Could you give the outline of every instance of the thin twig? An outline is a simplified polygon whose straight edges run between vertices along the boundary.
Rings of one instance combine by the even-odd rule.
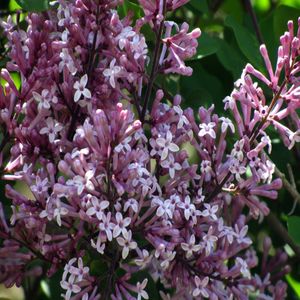
[[[263,118],[261,122],[259,123],[257,127],[254,127],[250,136],[250,144],[254,144],[253,143],[256,139],[260,131],[264,125],[267,121],[270,114],[278,99],[280,98],[281,94],[282,91],[288,82],[287,76],[284,81],[282,83],[279,89],[275,95],[273,97],[269,106],[266,114]],[[292,67],[294,63],[295,62],[293,62]]]
[[[115,273],[115,271],[118,266],[118,262],[120,258],[119,256],[119,252],[117,249],[113,260],[111,263],[108,273],[106,288],[106,290],[103,298],[104,300],[108,300],[113,287],[113,280]]]
[[[291,247],[297,257],[300,258],[300,247],[296,244],[295,244],[293,240],[289,235],[287,230],[286,229],[272,212],[270,212],[266,219],[268,222],[270,226],[274,232],[279,235],[282,240]]]
[[[290,164],[287,164],[287,167],[290,181],[293,187],[296,188],[296,184],[292,168]]]
[[[254,11],[250,0],[244,0],[244,3],[246,8],[250,15],[254,28],[257,38],[260,44],[264,44],[264,42],[262,34],[260,29],[259,26],[256,15]]]
[[[287,164],[288,174],[289,172],[289,177],[291,184],[292,185],[294,189],[298,189],[297,188],[293,172],[292,168],[290,164]],[[288,214],[289,216],[293,214],[297,206],[297,202],[294,198],[294,202],[291,210]]]
[[[289,193],[296,202],[300,204],[300,194],[295,186],[287,180],[286,176],[275,164],[275,169],[274,173],[277,177],[281,179],[284,187]],[[272,161],[265,151],[263,151],[264,154],[268,160]]]
[[[94,35],[93,40],[92,48],[90,53],[87,65],[86,74],[88,75],[88,79],[87,86],[89,85],[90,81],[91,73],[93,69],[94,65],[94,58],[96,50],[96,45],[98,34],[98,27],[97,29]],[[75,131],[75,126],[80,110],[80,105],[78,104],[77,103],[74,114],[72,116],[71,122],[68,131],[67,136],[69,141],[70,140],[71,141]],[[98,1],[97,5],[96,20],[98,26],[99,26],[100,3],[100,1],[99,0]]]
[[[300,205],[300,195],[296,188],[286,179],[286,175],[278,169],[279,168],[275,166],[275,175],[281,179],[284,187],[288,191],[295,201],[297,201]]]
[[[215,12],[220,8],[224,1],[225,0],[216,0],[212,1],[209,1],[209,8],[214,12]]]
[[[162,20],[160,24],[158,33],[157,34],[156,44],[155,46],[153,62],[150,76],[146,91],[145,98],[142,110],[141,117],[141,122],[144,123],[145,117],[153,86],[157,73],[157,69],[159,61],[159,52],[161,45],[161,38],[163,30],[164,24],[164,20]],[[163,15],[165,14],[166,4],[166,0],[164,0],[163,9]]]

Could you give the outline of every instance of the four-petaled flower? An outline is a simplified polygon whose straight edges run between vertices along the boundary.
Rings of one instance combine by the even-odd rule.
[[[103,72],[103,74],[104,76],[109,78],[110,85],[114,88],[116,87],[115,77],[117,79],[119,72],[120,74],[121,68],[120,66],[115,66],[116,61],[115,57],[110,63],[110,64],[109,68],[105,69]]]
[[[44,109],[45,110],[49,110],[51,106],[51,102],[55,104],[56,104],[58,100],[56,96],[52,95],[54,94],[54,88],[52,88],[51,91],[47,90],[48,89],[43,89],[41,94],[36,93],[38,92],[33,91],[32,93],[33,97],[38,103],[38,110],[40,111]]]
[[[246,140],[242,139],[238,141],[234,144],[234,148],[232,150],[231,154],[235,159],[236,157],[239,161],[243,161],[244,157],[244,155],[243,150],[245,141]]]
[[[136,265],[141,267],[142,268],[146,267],[152,260],[153,256],[152,254],[150,255],[148,251],[144,249],[143,248],[140,258],[136,259],[135,260]]]
[[[199,251],[202,247],[202,245],[198,244],[199,245],[195,245],[195,236],[193,233],[190,237],[189,242],[187,243],[181,243],[182,250],[183,249],[186,253],[186,257],[187,259],[191,257],[193,254],[193,252],[195,252]]]
[[[217,211],[218,213],[218,205],[215,205],[211,206],[210,204],[206,203],[204,203],[205,208],[206,208],[205,210],[201,212],[201,215],[205,217],[209,217],[214,220],[217,220],[218,218],[216,214]]]
[[[172,142],[172,133],[169,131],[168,130],[165,138],[161,137],[160,137],[156,139],[156,143],[162,148],[161,160],[165,160],[167,158],[169,151],[174,152],[178,152],[179,150],[179,146]]]
[[[112,230],[114,229],[115,225],[115,224],[111,222],[111,212],[108,212],[107,215],[103,214],[101,223],[99,225],[99,229],[104,232],[105,232],[106,235],[108,240],[111,241],[112,241],[113,236],[112,235]]]
[[[221,130],[223,133],[227,131],[228,127],[230,128],[232,133],[236,132],[235,131],[235,128],[232,121],[228,118],[224,117],[220,117],[219,120],[222,121]]]
[[[74,276],[70,276],[68,281],[61,281],[60,284],[63,289],[67,290],[65,296],[65,300],[69,300],[71,296],[72,293],[76,293],[76,294],[80,292],[81,290],[82,289],[78,285],[74,283]]]
[[[102,200],[102,201],[95,197],[92,197],[91,203],[92,201],[92,206],[87,209],[86,213],[89,216],[97,215],[96,216],[99,221],[101,221],[104,213],[104,210],[109,206],[109,202],[106,200]]]
[[[63,216],[68,214],[68,209],[62,206],[61,203],[60,199],[58,197],[56,200],[56,208],[54,209],[54,213],[53,215],[55,219],[56,217],[56,220],[59,226],[61,226],[61,215]]]
[[[205,245],[205,249],[206,255],[207,257],[211,252],[214,247],[215,244],[218,239],[218,237],[213,235],[213,228],[211,225],[206,235],[203,236],[203,240]]]
[[[132,241],[132,234],[131,230],[128,231],[126,231],[124,235],[123,234],[124,238],[122,237],[118,237],[117,240],[118,244],[122,247],[123,247],[122,252],[122,257],[124,260],[128,256],[129,252],[130,249],[134,249],[137,247],[137,243],[134,241]]]
[[[237,266],[240,268],[240,271],[243,276],[250,279],[251,277],[250,270],[249,272],[249,267],[246,261],[239,257],[237,257],[235,261]]]
[[[83,261],[81,257],[79,257],[78,260],[78,267],[71,266],[70,269],[70,273],[77,276],[77,281],[81,281],[83,280],[83,276],[89,272],[89,268],[83,266]]]
[[[69,273],[71,273],[72,275],[71,269],[73,265],[77,259],[75,258],[73,258],[69,260],[68,263],[65,264],[64,269],[63,275],[62,277],[62,281],[65,281]]]
[[[214,139],[216,138],[216,134],[214,128],[216,125],[216,123],[212,122],[207,123],[209,124],[203,123],[199,125],[200,129],[199,134],[198,132],[199,137],[204,137],[202,136],[208,135],[212,138]]]
[[[173,211],[171,203],[171,200],[164,200],[158,197],[154,197],[151,204],[153,206],[158,206],[156,213],[157,216],[160,217],[169,218],[171,219],[173,215]]]
[[[48,178],[43,178],[45,179],[41,180],[40,176],[37,175],[35,179],[36,180],[36,184],[35,185],[31,185],[31,191],[38,194],[42,194],[48,191],[49,185]]]
[[[183,113],[182,109],[178,106],[174,106],[173,108],[176,113],[179,117],[178,123],[177,124],[177,128],[179,129],[183,127],[183,125],[189,125],[189,122],[185,115]]]
[[[238,160],[234,158],[233,160],[232,158],[232,162],[229,168],[229,171],[233,174],[234,174],[236,179],[238,182],[242,181],[241,175],[245,173],[246,173],[246,168],[242,165],[241,164]]]
[[[184,202],[182,202],[178,203],[178,207],[182,208],[184,211],[184,216],[186,220],[190,220],[189,219],[192,214],[192,212],[196,210],[195,205],[191,203],[190,195],[189,197],[188,194],[185,198]]]
[[[175,159],[173,155],[171,154],[170,153],[168,159],[162,161],[161,164],[162,167],[168,169],[170,176],[173,179],[175,176],[175,171],[181,170],[182,168],[181,164],[180,164],[177,162],[175,162]]]
[[[85,173],[85,177],[83,177],[79,175],[74,176],[73,179],[69,179],[66,183],[67,185],[76,187],[78,196],[79,194],[80,196],[85,188],[86,188],[91,191],[95,190],[94,189],[94,185],[91,179],[93,179],[95,172],[95,170],[89,170]]]
[[[123,215],[119,212],[117,212],[115,218],[117,223],[115,226],[113,230],[113,237],[115,238],[119,236],[122,232],[122,234],[124,237],[127,231],[126,227],[131,223],[131,218],[128,217],[124,218],[123,219]]]
[[[196,198],[195,198],[194,202],[195,204],[199,204],[203,202],[205,198],[205,197],[202,193],[202,188],[199,188],[197,192]]]
[[[137,300],[141,300],[142,298],[147,299],[149,299],[148,293],[144,290],[147,284],[148,280],[149,279],[144,279],[142,283],[139,282],[138,281],[136,286],[138,295],[137,296]]]
[[[96,243],[95,242],[92,238],[91,241],[91,246],[96,249],[98,253],[103,254],[104,254],[105,246],[106,244],[104,243],[106,239],[106,235],[103,239],[102,233],[100,232],[99,232]]]
[[[138,212],[139,206],[137,200],[133,198],[128,199],[125,203],[124,208],[125,209],[123,209],[125,213],[129,208],[136,213]]]
[[[76,68],[73,60],[68,51],[68,49],[64,48],[63,48],[61,53],[60,54],[61,61],[59,64],[59,72],[62,72],[65,66],[66,66],[72,75],[75,75],[77,71],[77,68]]]
[[[131,148],[130,143],[132,139],[132,138],[133,137],[129,136],[125,138],[122,142],[117,145],[114,149],[117,153],[124,152],[124,153],[127,152],[131,151]]]
[[[54,142],[57,134],[59,132],[63,129],[63,126],[53,119],[54,118],[48,117],[46,120],[46,124],[47,126],[40,129],[39,133],[42,134],[47,134],[49,139],[49,142],[52,143]]]
[[[246,235],[248,231],[248,226],[246,225],[239,229],[238,225],[236,223],[235,228],[235,232],[237,237],[237,241],[239,244],[244,243],[249,245],[252,244],[252,240],[246,236]]]
[[[209,298],[209,295],[207,291],[206,287],[209,282],[209,277],[205,276],[202,280],[197,276],[196,275],[194,279],[196,287],[193,291],[193,297],[198,297],[201,293],[201,296],[205,298]]]
[[[78,102],[81,98],[82,96],[89,99],[90,97],[91,99],[91,93],[90,91],[86,86],[88,82],[88,77],[86,73],[85,75],[81,77],[80,81],[76,81],[73,86],[76,91],[74,95],[74,102]]]
[[[131,26],[128,26],[124,28],[123,27],[122,32],[115,38],[119,41],[118,44],[121,50],[123,50],[127,41],[129,40],[127,39],[133,37],[137,34],[136,33]]]

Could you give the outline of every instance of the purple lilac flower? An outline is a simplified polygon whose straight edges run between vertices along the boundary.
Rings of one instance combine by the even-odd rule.
[[[0,237],[3,242],[0,249],[0,282],[8,286],[21,285],[23,279],[30,276],[40,276],[42,270],[31,263],[38,259],[48,262],[47,276],[51,276],[63,269],[61,288],[65,299],[99,299],[107,292],[112,299],[148,299],[147,277],[134,284],[130,280],[133,274],[146,269],[152,278],[159,281],[168,292],[164,299],[210,298],[215,299],[247,299],[250,292],[257,292],[258,299],[281,299],[285,297],[286,285],[279,279],[290,270],[287,266],[278,272],[286,263],[286,256],[280,251],[269,261],[270,240],[265,241],[262,269],[259,275],[253,271],[258,263],[248,232],[250,219],[261,219],[269,213],[267,203],[261,201],[260,197],[275,199],[281,186],[281,179],[273,179],[274,166],[264,154],[265,149],[271,152],[271,141],[267,134],[267,127],[272,126],[277,130],[285,145],[291,149],[299,140],[299,91],[298,68],[293,64],[300,51],[291,51],[300,37],[290,30],[281,38],[276,69],[273,70],[265,45],[260,48],[269,75],[264,75],[249,64],[245,68],[231,95],[225,99],[225,109],[232,112],[231,119],[215,114],[213,105],[207,109],[201,106],[196,117],[192,109],[183,110],[180,95],[164,102],[164,92],[158,89],[150,107],[142,109],[141,96],[150,84],[146,69],[147,64],[151,62],[147,42],[140,29],[147,23],[156,32],[161,29],[161,52],[157,54],[157,70],[162,74],[174,73],[191,76],[193,70],[184,63],[196,53],[200,28],[190,31],[187,23],[179,25],[166,19],[166,13],[185,4],[186,0],[162,0],[139,1],[145,15],[134,23],[130,16],[121,19],[116,10],[121,1],[59,0],[56,14],[52,9],[42,14],[30,13],[27,19],[29,25],[26,32],[14,27],[11,18],[4,25],[10,48],[10,60],[0,77],[8,83],[0,89],[0,124],[12,141],[9,157],[1,157],[4,179],[24,182],[32,192],[31,198],[17,191],[10,185],[6,185],[6,196],[11,202],[12,214],[6,217],[0,203]],[[102,261],[113,275],[103,279],[90,271],[94,259]],[[193,147],[199,160],[199,164],[192,163],[184,146],[187,142]],[[267,103],[263,90],[253,79],[267,86],[274,95],[272,103]],[[14,84],[9,72],[20,72],[22,83],[19,91]],[[293,130],[283,121],[290,116]],[[274,273],[278,280],[269,280]],[[287,82],[280,83],[283,75]]]

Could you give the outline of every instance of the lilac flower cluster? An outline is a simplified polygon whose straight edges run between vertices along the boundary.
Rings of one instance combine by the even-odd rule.
[[[273,179],[274,165],[265,154],[265,150],[271,153],[272,145],[266,130],[271,125],[277,130],[288,149],[300,140],[300,122],[296,111],[300,106],[300,82],[299,77],[300,29],[295,37],[292,21],[288,25],[289,29],[280,40],[276,70],[272,68],[265,45],[261,45],[261,53],[266,65],[268,75],[262,73],[250,65],[246,66],[231,95],[224,100],[226,109],[232,112],[231,119],[215,115],[213,105],[209,108],[200,107],[196,116],[192,109],[182,110],[180,94],[171,99],[159,88],[153,94],[155,77],[159,74],[177,73],[183,75],[191,75],[193,70],[184,63],[195,54],[200,30],[196,29],[190,32],[187,24],[178,25],[165,19],[166,13],[184,5],[188,0],[139,0],[145,15],[134,23],[129,15],[121,20],[115,8],[123,1],[60,0],[52,2],[54,9],[42,14],[29,13],[27,32],[20,30],[10,19],[2,23],[9,41],[10,61],[0,75],[7,83],[0,91],[0,120],[3,136],[1,147],[2,178],[25,183],[30,193],[22,193],[10,185],[6,185],[6,197],[11,200],[10,222],[5,218],[4,207],[0,204],[0,281],[7,286],[20,285],[26,276],[40,276],[44,272],[50,277],[59,270],[64,270],[61,280],[62,296],[66,299],[149,299],[147,284],[150,279],[161,283],[161,299],[247,299],[251,294],[257,299],[284,299],[287,285],[279,279],[288,272],[287,257],[280,249],[272,259],[267,258],[272,241],[265,239],[261,270],[253,269],[259,264],[248,233],[248,222],[252,219],[261,219],[269,213],[269,207],[260,197],[275,199],[282,184],[280,179]],[[149,24],[158,40],[152,57],[141,30],[145,24]],[[19,72],[22,84],[19,90],[13,82],[10,72]],[[131,280],[134,274],[146,269],[150,277],[142,277],[138,282]],[[193,164],[189,150],[192,146],[200,163]],[[294,121],[291,128],[281,121],[288,116]],[[103,269],[100,275],[93,268],[99,260]],[[264,93],[266,89],[274,96],[270,102]],[[36,260],[43,261],[43,267],[33,267]],[[147,75],[146,66],[152,65],[151,75]]]

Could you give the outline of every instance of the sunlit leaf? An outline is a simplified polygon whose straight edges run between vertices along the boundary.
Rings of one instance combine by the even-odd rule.
[[[21,79],[19,74],[14,72],[11,72],[10,74],[15,85],[18,90],[20,90],[21,84]],[[6,82],[2,77],[0,80],[0,83],[3,87],[6,83]]]
[[[261,68],[262,64],[262,59],[259,50],[259,44],[255,36],[246,28],[237,22],[233,17],[229,16],[228,16],[225,21],[225,25],[229,27],[233,30],[235,37],[240,49],[247,58],[251,64],[252,63],[256,68]]]
[[[47,10],[49,6],[48,5],[48,0],[16,0],[16,1],[24,10],[29,11],[37,12]]]
[[[261,12],[265,12],[269,10],[271,6],[271,1],[269,0],[254,0],[253,4],[254,8]]]
[[[284,4],[285,5],[297,8],[300,8],[300,1],[298,0],[281,0],[280,3],[280,4]]]
[[[289,284],[293,289],[299,298],[300,296],[300,282],[295,280],[289,273],[287,276],[286,274],[286,278]]]
[[[9,5],[9,9],[10,11],[14,11],[19,9],[22,7],[15,1],[17,0],[10,0]]]
[[[139,18],[143,15],[143,11],[140,6],[128,0],[124,0],[123,5],[119,6],[118,10],[118,14],[119,12],[121,18],[125,17],[127,16],[129,12],[132,12],[134,14],[134,18],[135,20]]]
[[[50,299],[51,298],[51,294],[50,290],[49,285],[45,280],[42,280],[40,284],[42,292],[43,292],[46,297]]]
[[[26,297],[24,297],[24,292],[23,288],[18,288],[15,286],[14,286],[10,288],[5,288],[5,286],[1,284],[0,287],[0,299],[17,300],[22,300]]]

